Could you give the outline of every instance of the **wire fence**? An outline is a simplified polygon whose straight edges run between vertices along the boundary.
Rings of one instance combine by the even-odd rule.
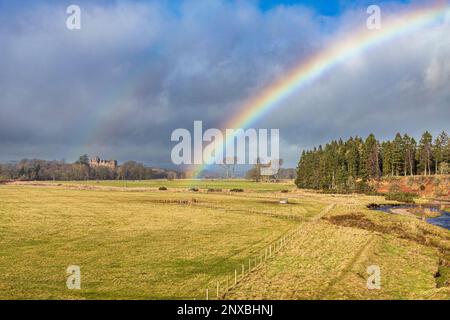
[[[232,272],[209,284],[199,296],[200,299],[211,300],[215,299],[220,300],[225,298],[227,293],[236,286],[268,260],[272,258],[294,239],[302,230],[302,225],[298,225],[276,240],[261,250],[257,254],[250,257]],[[335,207],[335,204],[331,204],[321,211],[311,222],[315,222],[321,219],[326,214]]]

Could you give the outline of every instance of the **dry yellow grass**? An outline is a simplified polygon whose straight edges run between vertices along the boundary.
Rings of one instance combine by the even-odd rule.
[[[366,209],[367,203],[384,203],[382,197],[346,195],[326,195],[292,189],[287,193],[281,193],[279,188],[257,187],[242,193],[222,192],[218,193],[188,192],[182,188],[166,191],[151,190],[140,186],[125,189],[114,186],[95,186],[87,190],[79,189],[77,185],[55,185],[50,186],[0,185],[0,299],[151,299],[204,298],[206,286],[214,290],[215,281],[221,281],[284,234],[300,226],[301,232],[271,258],[254,270],[226,294],[225,298],[302,299],[311,299],[450,298],[448,287],[436,288],[435,274],[443,251],[450,249],[450,235],[448,231],[409,217],[383,214]],[[70,265],[80,265],[82,275],[82,289],[78,291],[66,289],[66,268]],[[366,290],[366,267],[376,263],[381,269],[382,290]],[[289,205],[278,204],[279,199],[289,197]],[[331,211],[323,211],[331,205],[335,205]]]
[[[153,201],[171,198],[191,200],[193,194],[157,194],[142,192],[122,192],[91,190],[68,190],[61,188],[48,188],[17,186],[0,186],[0,298],[66,298],[139,298],[152,299],[195,298],[210,280],[233,268],[254,251],[258,250],[291,228],[294,222],[287,219],[278,219],[262,214],[211,209],[200,205],[182,205],[175,203],[162,203]],[[82,274],[82,291],[66,290],[66,268],[70,265],[80,265]],[[210,195],[196,195],[201,205]],[[219,196],[212,195],[212,202],[220,202]]]
[[[435,277],[443,251],[450,249],[450,234],[446,230],[435,227],[413,218],[391,215],[366,210],[365,205],[378,199],[365,196],[356,196],[348,197],[346,202],[336,196],[311,195],[322,200],[326,198],[337,200],[339,204],[321,220],[314,222],[308,221],[302,222],[300,233],[293,242],[275,257],[253,272],[243,281],[226,295],[226,299],[434,299],[450,299],[450,290],[449,286],[437,288]],[[367,285],[368,274],[366,268],[372,265],[380,266],[381,273],[381,290],[368,290]]]

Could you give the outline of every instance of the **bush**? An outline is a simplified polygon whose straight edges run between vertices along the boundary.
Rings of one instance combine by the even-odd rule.
[[[366,206],[368,209],[376,209],[380,208],[380,205],[379,204],[371,203]]]
[[[338,185],[336,189],[322,189],[321,192],[325,194],[341,194],[343,195],[355,193],[359,194],[372,195],[380,195],[373,186],[369,185],[367,182],[363,181],[358,181],[351,186],[343,184],[339,185]]]
[[[229,190],[231,191],[229,192],[244,192],[244,190],[240,188],[234,188]]]
[[[284,189],[280,191],[282,192],[280,193],[287,193],[290,191],[286,189]]]
[[[168,190],[165,186],[161,186],[161,188],[160,186],[158,190],[163,191],[167,191]]]
[[[210,188],[206,191],[209,192],[222,192],[222,189],[216,188]]]
[[[355,188],[354,192],[356,193],[370,195],[375,195],[379,194],[377,193],[375,188],[364,181],[359,181],[355,184]]]
[[[408,203],[414,203],[414,198],[418,196],[417,194],[400,192],[396,192],[398,193],[390,193],[385,196],[385,199],[388,200],[401,202]]]
[[[200,191],[199,190],[198,188],[190,188],[189,191],[196,192]]]

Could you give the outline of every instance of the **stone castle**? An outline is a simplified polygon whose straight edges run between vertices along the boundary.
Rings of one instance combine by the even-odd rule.
[[[117,161],[115,160],[103,160],[98,157],[94,157],[96,158],[91,158],[89,161],[89,166],[93,168],[100,167],[106,167],[111,169],[114,170],[117,168]]]

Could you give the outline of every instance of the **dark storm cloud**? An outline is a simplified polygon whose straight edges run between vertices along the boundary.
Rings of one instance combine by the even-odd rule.
[[[192,128],[193,120],[203,120],[206,127],[218,127],[240,110],[244,101],[259,92],[303,59],[325,47],[334,35],[353,28],[360,22],[365,23],[365,9],[349,11],[338,17],[324,18],[301,6],[277,7],[263,12],[252,2],[186,1],[175,8],[168,2],[108,2],[79,1],[82,12],[82,30],[70,31],[65,28],[65,3],[51,2],[13,8],[3,5],[0,15],[0,141],[0,161],[29,157],[72,160],[80,154],[86,152],[120,160],[135,159],[151,164],[170,165],[170,133],[177,128]],[[257,127],[280,128],[282,141],[281,155],[289,165],[295,165],[300,148],[322,143],[330,138],[373,132],[387,137],[399,130],[417,134],[426,129],[435,130],[448,129],[450,72],[448,27],[440,26],[400,40],[395,46],[387,45],[360,56],[337,68],[304,90],[286,100],[274,113],[257,123]]]

